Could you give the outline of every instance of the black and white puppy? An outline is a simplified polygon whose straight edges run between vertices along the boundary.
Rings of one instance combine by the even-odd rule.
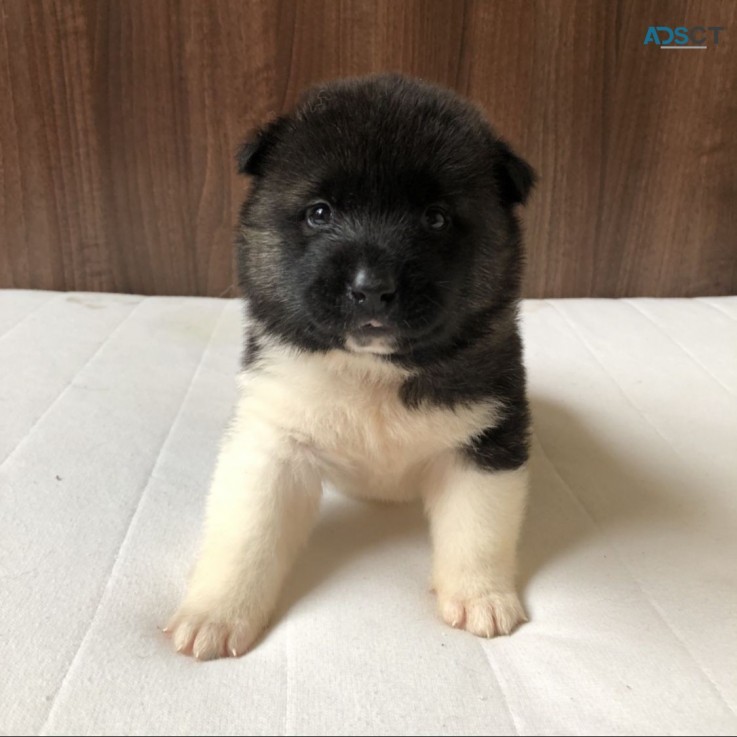
[[[525,202],[534,180],[533,170],[496,136],[477,109],[450,92],[392,74],[336,82],[309,91],[293,114],[275,119],[244,145],[237,158],[240,172],[253,177],[253,188],[241,212],[236,242],[239,278],[247,305],[247,343],[234,418],[224,440],[210,492],[203,544],[184,602],[167,627],[177,649],[201,659],[243,654],[266,626],[291,563],[315,522],[324,479],[350,495],[385,501],[425,500],[434,549],[433,582],[443,620],[485,637],[510,633],[525,616],[514,587],[516,546],[526,498],[529,418],[517,314],[523,256],[515,205]]]

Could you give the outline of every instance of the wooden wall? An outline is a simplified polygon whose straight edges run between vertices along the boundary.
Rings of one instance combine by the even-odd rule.
[[[246,184],[233,174],[232,153],[238,141],[254,125],[290,107],[304,88],[322,79],[396,69],[456,88],[482,105],[499,131],[538,169],[542,181],[525,214],[529,253],[527,296],[672,296],[737,293],[737,1],[659,0],[0,0],[0,287],[209,295],[232,294],[231,236],[235,213]],[[718,47],[702,50],[663,50],[642,44],[648,25],[724,25]]]

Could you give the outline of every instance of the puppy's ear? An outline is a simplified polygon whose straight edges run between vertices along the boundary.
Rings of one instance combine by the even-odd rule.
[[[537,179],[535,172],[530,165],[514,153],[504,141],[498,140],[496,144],[496,155],[495,173],[501,196],[504,202],[509,205],[524,204]]]
[[[238,174],[260,177],[264,175],[264,167],[269,153],[278,142],[286,127],[288,119],[282,116],[277,118],[252,134],[246,140],[239,148],[236,154],[236,161]]]

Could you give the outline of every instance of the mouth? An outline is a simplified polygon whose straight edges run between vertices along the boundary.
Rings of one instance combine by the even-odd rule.
[[[395,332],[393,328],[383,321],[374,318],[359,324],[356,330],[352,331],[355,333],[362,334],[368,336],[385,336],[393,334]]]
[[[396,330],[386,323],[378,319],[374,318],[360,323],[348,333],[346,340],[346,348],[353,352],[373,353],[386,355],[392,353],[396,350]]]

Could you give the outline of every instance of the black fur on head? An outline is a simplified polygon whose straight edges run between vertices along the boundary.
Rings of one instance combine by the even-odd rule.
[[[339,81],[309,90],[292,114],[277,118],[252,136],[237,153],[238,171],[253,177],[253,189],[241,212],[237,238],[239,280],[253,316],[266,331],[301,349],[317,351],[353,346],[382,345],[385,359],[415,366],[428,365],[478,341],[496,325],[494,316],[513,315],[519,293],[523,258],[514,207],[525,202],[536,178],[531,168],[498,138],[477,109],[453,93],[396,74]]]

